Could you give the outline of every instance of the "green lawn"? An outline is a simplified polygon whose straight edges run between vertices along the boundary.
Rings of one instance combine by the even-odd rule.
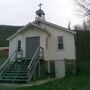
[[[10,86],[6,86],[2,85],[0,86],[0,90],[90,90],[90,73],[89,75],[86,71],[86,73],[80,73],[74,76],[63,78],[65,79],[60,79],[49,82],[38,86],[31,86],[33,87],[28,86],[16,87]]]

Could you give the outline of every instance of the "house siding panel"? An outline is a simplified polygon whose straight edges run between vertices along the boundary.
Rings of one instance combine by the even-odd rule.
[[[71,33],[63,30],[57,29],[59,28],[51,27],[50,25],[44,24],[42,23],[41,25],[42,27],[47,29],[49,33],[50,31],[51,35],[49,38],[49,42],[48,55],[48,60],[60,60],[61,58],[61,60],[65,58],[70,59],[75,59],[76,58],[75,55],[75,44],[74,40],[75,42],[74,38],[74,34]],[[58,40],[57,37],[59,36],[63,36],[64,45],[64,49],[62,50],[58,50],[58,42],[57,44]]]

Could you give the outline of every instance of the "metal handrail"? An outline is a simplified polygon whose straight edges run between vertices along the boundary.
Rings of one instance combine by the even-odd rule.
[[[29,64],[27,69],[29,69],[33,61],[33,60],[35,57],[40,47],[38,47],[35,53],[30,62],[30,64]]]
[[[27,74],[29,76],[29,80],[28,80],[29,82],[35,70],[34,69],[36,69],[36,67],[39,61],[40,57],[40,54],[38,58],[38,55],[40,52],[40,50],[41,48],[43,52],[45,50],[41,47],[38,47],[30,62],[27,68],[29,70]],[[43,57],[43,53],[42,51],[42,55]],[[32,68],[33,70],[32,72],[31,73]]]
[[[11,56],[7,58],[7,59],[2,65],[0,68],[0,76],[2,73],[2,71],[3,73],[5,69],[10,65],[12,61],[16,59],[17,53],[17,48],[11,55]]]
[[[9,56],[5,62],[4,62],[0,68],[0,70],[6,65],[9,60],[10,62],[10,60],[15,53],[17,51],[15,50],[10,57]]]
[[[40,49],[44,49],[42,47],[38,47],[37,49],[30,62],[30,64],[29,64],[27,69],[29,69],[33,61],[37,54]]]

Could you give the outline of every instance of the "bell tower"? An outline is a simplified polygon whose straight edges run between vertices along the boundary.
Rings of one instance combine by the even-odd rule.
[[[45,13],[44,12],[41,8],[42,5],[44,5],[40,3],[38,6],[39,6],[39,10],[36,11],[36,18],[34,19],[40,19],[45,20]]]

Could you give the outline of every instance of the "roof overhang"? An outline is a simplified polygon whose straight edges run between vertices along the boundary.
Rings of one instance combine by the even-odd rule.
[[[37,19],[31,23],[31,22],[27,24],[23,27],[20,29],[14,34],[8,38],[6,39],[9,40],[10,40],[18,35],[26,30],[27,30],[32,26],[37,28],[45,32],[50,35],[52,34],[45,28],[43,28],[35,24],[35,23],[40,22],[47,24],[51,26],[59,29],[70,33],[72,34],[76,34],[76,32],[72,30],[70,30],[66,28],[52,23],[41,19],[39,19],[41,18]]]
[[[73,34],[76,34],[76,32],[72,30],[70,30],[66,28],[52,23],[41,19],[39,19],[41,18],[37,19],[32,23],[41,22],[47,24],[51,26],[59,29],[62,30],[66,31]]]
[[[27,30],[32,26],[41,30],[45,32],[50,35],[51,35],[49,31],[45,28],[41,28],[41,27],[33,23],[29,23],[20,29],[14,34],[8,38],[6,39],[9,40],[10,40],[18,35],[26,30]]]

